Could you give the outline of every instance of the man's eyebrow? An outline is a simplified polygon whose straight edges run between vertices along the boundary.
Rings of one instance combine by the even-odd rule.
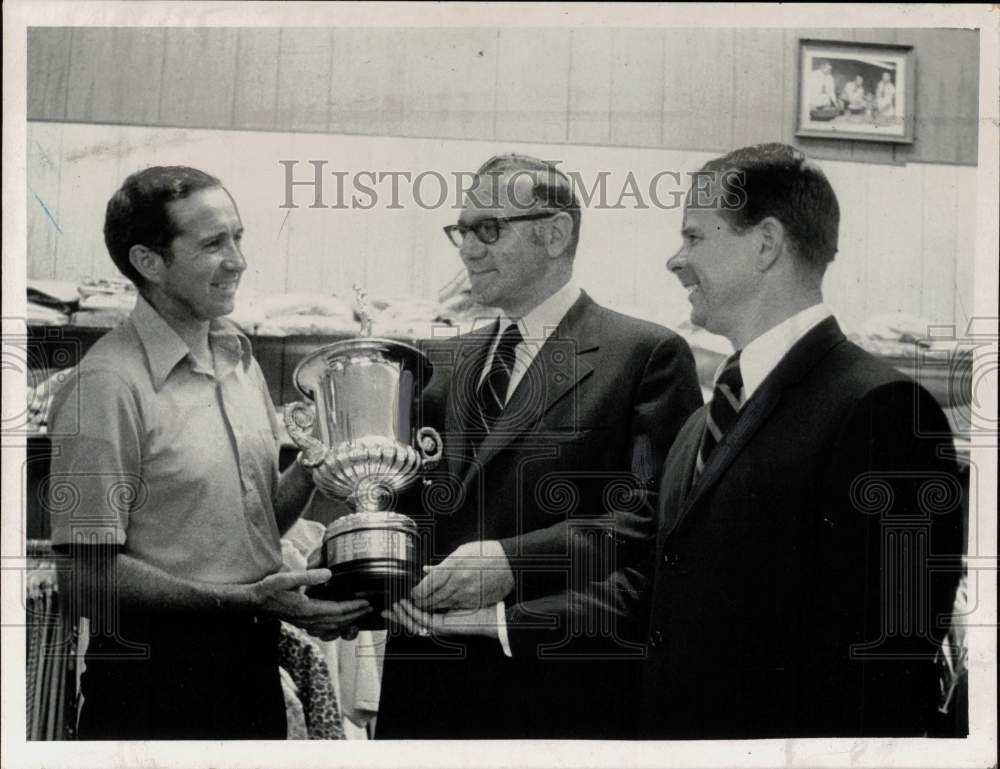
[[[459,216],[458,223],[467,226],[473,226],[480,222],[497,218],[494,213],[482,212],[468,213],[464,212]]]
[[[222,228],[205,235],[198,240],[199,244],[206,244],[212,241],[229,234],[229,229]],[[233,232],[233,235],[242,235],[244,231],[243,226]]]

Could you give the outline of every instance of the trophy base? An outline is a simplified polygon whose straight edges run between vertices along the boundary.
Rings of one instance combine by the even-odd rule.
[[[327,566],[333,573],[331,580],[322,585],[307,589],[307,596],[317,599],[336,601],[363,599],[371,603],[372,611],[360,619],[357,624],[361,630],[372,630],[385,629],[387,623],[380,614],[397,601],[408,596],[411,589],[420,579],[419,566],[390,558],[357,560],[344,564]]]
[[[309,597],[338,601],[364,599],[370,603],[373,610],[362,618],[357,625],[362,629],[381,629],[387,625],[380,614],[394,603],[406,597],[421,577],[417,526],[408,516],[389,511],[352,513],[336,520],[327,527],[321,549],[322,556],[318,565],[330,569],[332,576],[328,583],[308,589]]]

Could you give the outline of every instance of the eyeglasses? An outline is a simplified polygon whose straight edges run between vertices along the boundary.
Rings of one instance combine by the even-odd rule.
[[[451,243],[457,247],[461,247],[467,233],[471,231],[482,243],[489,245],[497,242],[500,235],[500,224],[519,221],[537,220],[554,216],[559,212],[546,212],[506,217],[494,217],[481,219],[470,225],[460,224],[448,225],[443,228],[446,235]]]

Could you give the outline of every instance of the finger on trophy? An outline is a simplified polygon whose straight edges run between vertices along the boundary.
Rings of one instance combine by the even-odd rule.
[[[430,633],[429,629],[414,618],[412,605],[408,605],[408,603],[405,599],[392,605],[391,609],[384,611],[381,615],[389,622],[403,629],[412,635],[417,635],[423,637],[427,637]]]

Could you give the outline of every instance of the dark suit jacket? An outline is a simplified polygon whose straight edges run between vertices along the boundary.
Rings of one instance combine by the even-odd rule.
[[[738,421],[714,451],[696,484],[689,486],[706,414],[700,409],[684,426],[668,457],[663,481],[647,664],[643,676],[643,736],[651,738],[913,735],[924,731],[934,693],[933,651],[945,631],[957,580],[962,493],[946,450],[952,446],[948,424],[934,399],[911,380],[847,340],[832,317],[813,329],[792,349],[744,407]]]
[[[651,550],[658,471],[681,425],[702,402],[692,354],[684,340],[664,328],[601,308],[583,293],[539,351],[491,434],[483,438],[472,399],[495,330],[424,344],[435,371],[422,399],[421,424],[442,425],[447,461],[424,490],[420,505],[407,510],[423,529],[426,559],[437,564],[463,542],[493,539],[501,541],[515,575],[516,589],[506,599],[508,631],[514,658],[505,658],[498,641],[468,638],[446,641],[393,636],[388,643],[377,729],[378,738],[585,737],[619,733],[614,696],[637,693],[625,679],[637,671],[644,636],[636,634],[634,567],[641,564]]]

